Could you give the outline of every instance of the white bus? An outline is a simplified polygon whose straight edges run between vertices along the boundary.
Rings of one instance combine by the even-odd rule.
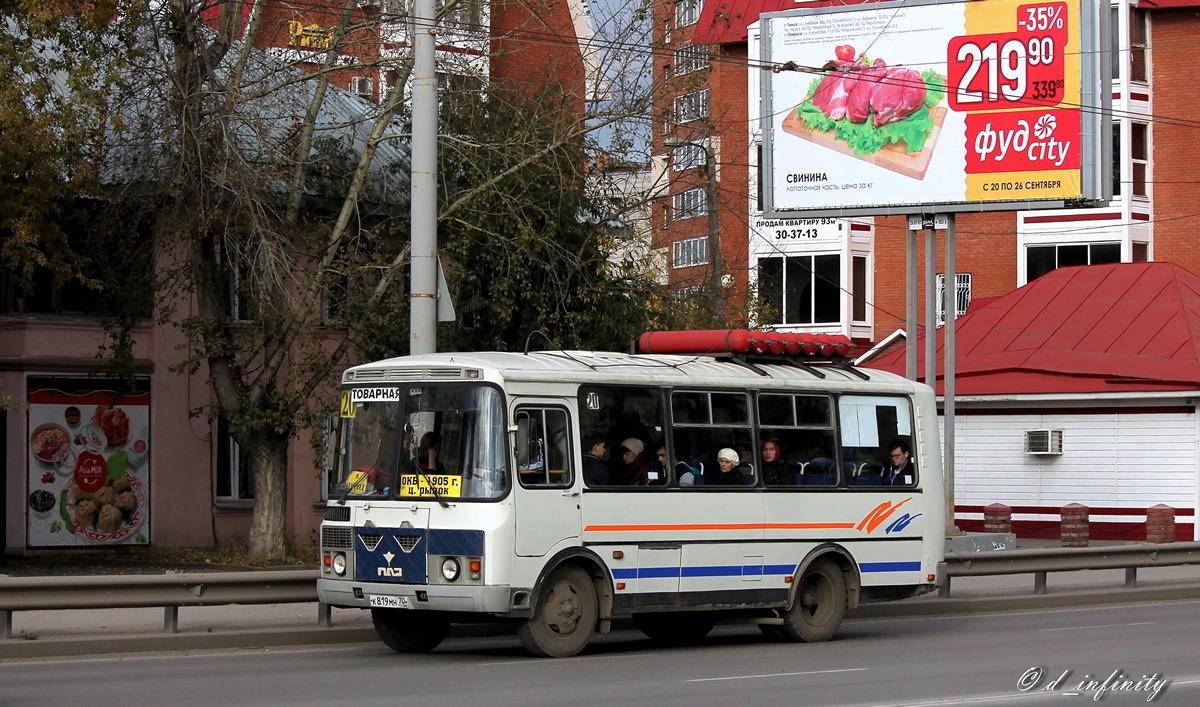
[[[513,621],[524,646],[535,655],[562,657],[580,652],[594,632],[609,632],[615,619],[629,619],[650,638],[677,643],[701,640],[718,621],[754,623],[770,638],[823,641],[834,636],[847,610],[864,603],[911,597],[934,589],[944,544],[944,496],[934,396],[929,388],[884,372],[854,368],[843,360],[760,358],[743,355],[631,354],[565,351],[528,353],[448,353],[396,358],[349,368],[343,375],[335,477],[321,529],[318,599],[329,606],[369,608],[382,642],[401,652],[428,651],[439,645],[454,622]],[[892,454],[913,461],[898,474],[888,472]]]

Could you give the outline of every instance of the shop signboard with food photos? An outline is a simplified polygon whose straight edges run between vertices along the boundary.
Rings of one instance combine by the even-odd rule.
[[[27,544],[31,547],[149,544],[149,437],[150,402],[148,390],[119,391],[124,387],[114,380],[46,378],[28,380],[28,449]]]
[[[1106,198],[1107,106],[1110,102],[1101,54],[1107,14],[1098,12],[1095,3],[1074,1],[976,0],[931,3],[918,0],[792,10],[762,15],[762,59],[776,71],[762,71],[765,201],[767,214],[777,217],[803,212],[876,214],[968,211],[984,208],[1049,208],[1071,203],[1096,203]]]

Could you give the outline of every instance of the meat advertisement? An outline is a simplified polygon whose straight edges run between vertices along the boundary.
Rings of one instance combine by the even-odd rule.
[[[28,449],[27,534],[29,547],[134,544],[148,544],[149,529],[149,393],[142,391],[118,394],[115,380],[110,387],[101,380],[30,378],[28,398]]]
[[[774,67],[763,94],[772,165],[770,170],[772,211],[780,211],[1082,198],[1081,136],[1079,8],[1064,2],[1029,3],[1016,0],[983,0],[929,5],[856,5],[849,11],[789,13],[765,16],[764,56]]]

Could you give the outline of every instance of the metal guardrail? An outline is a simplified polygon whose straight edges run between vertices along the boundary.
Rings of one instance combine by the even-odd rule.
[[[164,631],[174,633],[178,626],[178,608],[185,606],[207,606],[237,604],[306,603],[317,601],[316,586],[317,570],[270,570],[235,572],[171,573],[159,575],[17,577],[0,578],[0,620],[3,624],[3,639],[12,638],[12,613],[16,611],[164,607]],[[318,621],[328,621],[328,608],[322,605],[319,609]]]
[[[1200,542],[1182,542],[1166,544],[1143,543],[1097,547],[1025,549],[989,552],[959,553],[947,553],[939,575],[942,579],[938,596],[949,597],[952,577],[962,577],[1025,574],[1034,574],[1034,594],[1045,594],[1047,574],[1051,572],[1112,569],[1125,569],[1125,588],[1136,588],[1138,568],[1176,566],[1200,563]]]
[[[160,575],[67,576],[39,577],[0,577],[0,616],[4,639],[12,638],[12,613],[17,611],[164,607],[164,632],[177,632],[179,607],[242,604],[317,603],[316,584],[317,570],[266,570],[239,572],[171,573]],[[1137,544],[1082,548],[1050,548],[947,554],[938,574],[942,579],[938,596],[949,597],[952,577],[1034,574],[1034,593],[1045,594],[1047,573],[1083,570],[1125,569],[1125,588],[1135,588],[1137,568],[1200,564],[1200,542],[1162,544]],[[319,604],[317,622],[328,624],[331,616],[328,605]]]

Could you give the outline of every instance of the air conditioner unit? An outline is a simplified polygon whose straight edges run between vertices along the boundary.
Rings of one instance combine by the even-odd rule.
[[[367,77],[351,77],[350,90],[357,95],[368,98],[373,97],[373,91],[372,80]]]
[[[1024,453],[1034,455],[1061,455],[1063,447],[1063,430],[1041,429],[1025,431]]]

